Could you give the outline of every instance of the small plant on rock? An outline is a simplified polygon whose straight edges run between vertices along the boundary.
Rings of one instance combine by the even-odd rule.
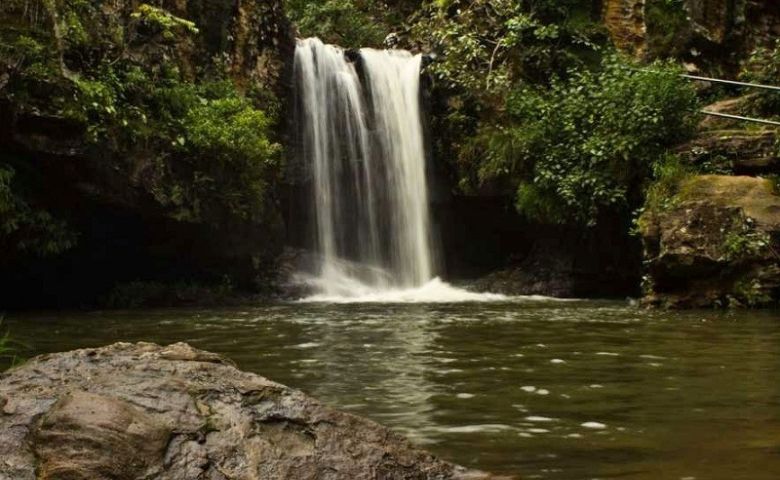
[[[743,223],[737,226],[726,234],[723,245],[724,259],[729,261],[762,256],[771,246],[771,239],[768,233],[756,230],[754,224],[753,220],[748,217]]]

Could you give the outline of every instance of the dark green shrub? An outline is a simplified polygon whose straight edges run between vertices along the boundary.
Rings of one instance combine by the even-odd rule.
[[[606,57],[600,70],[579,69],[572,72],[567,80],[554,80],[549,89],[524,86],[513,89],[506,102],[506,124],[483,128],[461,162],[467,169],[472,167],[472,180],[478,182],[506,180],[517,186],[516,204],[519,212],[541,222],[594,224],[603,210],[623,211],[637,206],[641,189],[652,175],[654,164],[663,159],[668,148],[686,138],[693,131],[696,96],[689,83],[679,77],[677,69],[670,65],[657,63],[647,68],[639,68],[617,57]]]

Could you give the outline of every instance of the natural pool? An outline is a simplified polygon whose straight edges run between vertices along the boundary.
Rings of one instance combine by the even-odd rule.
[[[655,312],[642,310],[617,302],[600,302],[519,300],[510,302],[445,304],[281,304],[230,309],[154,310],[119,312],[10,314],[2,324],[25,346],[24,356],[122,341],[185,342],[230,356],[240,367],[300,389],[340,409],[367,416],[408,436],[416,443],[454,462],[498,473],[518,474],[527,479],[780,479],[780,312]]]

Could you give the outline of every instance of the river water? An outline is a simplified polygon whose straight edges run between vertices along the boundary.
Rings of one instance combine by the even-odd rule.
[[[412,441],[451,461],[497,473],[521,475],[526,479],[780,479],[780,317],[775,312],[648,312],[621,303],[517,300],[510,302],[443,304],[278,304],[245,308],[8,315],[3,324],[24,347],[25,355],[102,345],[116,341],[189,342],[195,346],[228,355],[241,367],[302,390],[338,408],[369,417],[410,437]]]

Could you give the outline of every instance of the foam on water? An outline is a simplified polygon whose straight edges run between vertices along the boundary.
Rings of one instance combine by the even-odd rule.
[[[338,283],[337,293],[320,293],[299,300],[300,302],[345,303],[451,303],[474,302],[504,302],[520,298],[534,300],[534,297],[510,297],[502,294],[472,292],[461,288],[455,287],[436,277],[419,287],[409,288],[380,288],[363,283],[353,278],[342,278]],[[331,284],[328,290],[333,292],[335,284]],[[312,282],[317,283],[321,279],[313,278]]]

